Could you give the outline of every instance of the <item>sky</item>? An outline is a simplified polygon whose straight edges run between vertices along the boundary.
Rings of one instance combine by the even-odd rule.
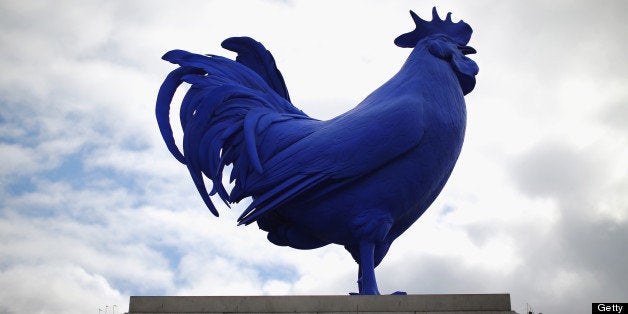
[[[236,227],[236,218],[245,205],[219,206],[221,218],[213,217],[198,196],[186,169],[169,154],[159,134],[153,112],[158,87],[174,66],[160,59],[166,51],[177,49],[235,57],[219,45],[226,37],[248,35],[262,42],[273,54],[286,81],[293,104],[315,118],[328,119],[347,111],[396,73],[411,51],[394,46],[393,38],[414,28],[408,9],[428,19],[433,5],[470,24],[475,31],[469,44],[479,52],[472,57],[480,67],[475,90],[467,96],[468,126],[462,154],[446,187],[425,215],[394,243],[376,273],[383,294],[401,290],[413,294],[466,293],[510,293],[513,309],[521,313],[529,306],[542,313],[589,313],[592,302],[628,302],[628,98],[627,23],[628,1],[392,1],[358,0],[336,1],[16,1],[0,0],[0,271],[0,313],[121,313],[128,310],[129,295],[277,295],[344,294],[356,290],[357,266],[342,247],[332,245],[305,252],[272,245],[255,225]]]

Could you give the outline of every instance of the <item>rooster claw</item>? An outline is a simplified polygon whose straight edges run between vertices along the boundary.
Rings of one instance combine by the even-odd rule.
[[[401,291],[397,291],[391,294],[392,295],[407,295],[407,292]],[[360,295],[360,293],[352,292],[350,292],[349,295]]]

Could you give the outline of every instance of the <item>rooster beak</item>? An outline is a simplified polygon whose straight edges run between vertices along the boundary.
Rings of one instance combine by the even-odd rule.
[[[477,51],[473,48],[469,46],[458,46],[457,48],[465,55],[471,54],[475,54]]]

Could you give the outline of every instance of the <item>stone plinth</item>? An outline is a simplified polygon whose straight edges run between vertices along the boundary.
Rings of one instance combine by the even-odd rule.
[[[382,296],[236,296],[130,296],[129,314],[175,314],[184,313],[189,314],[222,313],[346,313],[389,313],[480,314],[512,314],[509,294],[443,294],[439,295],[410,295],[400,296],[396,295]]]

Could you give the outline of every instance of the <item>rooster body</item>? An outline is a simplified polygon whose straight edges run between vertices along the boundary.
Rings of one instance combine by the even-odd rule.
[[[203,56],[180,50],[168,52],[163,58],[180,66],[170,74],[161,87],[157,102],[157,117],[164,140],[175,157],[186,165],[204,201],[214,214],[219,215],[208,195],[217,194],[227,203],[238,202],[250,196],[254,200],[238,219],[241,224],[257,223],[273,244],[301,249],[313,249],[333,243],[344,246],[360,266],[358,276],[359,294],[379,294],[373,269],[382,261],[392,242],[413,224],[433,202],[450,176],[462,147],[466,122],[464,95],[473,89],[478,66],[464,54],[475,52],[466,45],[471,34],[470,26],[462,22],[452,24],[449,16],[442,22],[434,9],[432,22],[425,22],[411,12],[418,29],[396,39],[397,45],[414,49],[398,73],[354,108],[333,119],[322,121],[310,117],[292,105],[284,81],[270,53],[259,43],[247,36],[226,39],[222,46],[239,54],[235,61],[217,56]],[[181,123],[184,129],[183,154],[175,145],[169,121],[169,108],[174,92],[183,81],[192,84],[181,105]],[[228,164],[233,164],[231,179],[236,181],[233,189],[228,193],[222,185],[222,170]],[[448,25],[423,34],[419,25],[434,25],[435,21]],[[207,193],[203,176],[212,180],[213,189]]]

